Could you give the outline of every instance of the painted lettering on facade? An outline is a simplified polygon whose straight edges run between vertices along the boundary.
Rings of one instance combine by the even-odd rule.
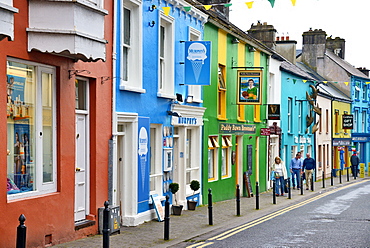
[[[254,134],[256,131],[256,126],[254,125],[238,124],[224,123],[220,123],[219,126],[219,132],[222,133],[243,133]]]

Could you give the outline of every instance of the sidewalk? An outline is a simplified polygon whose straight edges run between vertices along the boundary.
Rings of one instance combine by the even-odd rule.
[[[261,193],[259,197],[259,210],[256,210],[256,197],[247,198],[242,196],[240,203],[240,210],[241,216],[236,216],[236,199],[213,203],[213,226],[208,226],[208,205],[199,207],[194,211],[183,211],[181,216],[170,215],[170,232],[169,236],[170,240],[164,241],[164,222],[159,222],[155,220],[145,223],[135,227],[122,227],[120,234],[114,234],[110,236],[110,248],[133,247],[167,247],[174,246],[178,247],[186,245],[181,243],[192,238],[212,231],[235,227],[278,210],[297,203],[314,196],[352,183],[367,179],[369,177],[353,179],[351,176],[349,182],[347,182],[347,175],[342,175],[342,184],[340,184],[338,176],[333,179],[335,185],[331,186],[331,178],[325,180],[325,188],[323,188],[323,181],[314,182],[314,191],[305,190],[302,196],[300,190],[292,190],[291,199],[288,199],[288,195],[276,197],[276,204],[273,204],[272,190],[268,192]],[[102,235],[95,236],[54,246],[54,247],[77,248],[85,247],[94,248],[102,247],[103,241]]]

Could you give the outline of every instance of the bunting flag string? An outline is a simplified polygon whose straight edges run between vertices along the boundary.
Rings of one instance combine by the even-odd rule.
[[[351,83],[349,82],[344,82],[346,81],[341,82],[335,81],[316,81],[308,80],[293,78],[287,78],[285,79],[290,80],[295,84],[300,81],[304,82],[302,83],[308,83],[306,82],[317,84],[321,83],[324,84],[333,83],[337,84],[339,83],[343,83],[347,86]],[[356,85],[357,85],[357,86],[361,84],[362,83],[355,82],[357,83],[352,83]],[[365,85],[370,84],[370,82],[364,82]]]

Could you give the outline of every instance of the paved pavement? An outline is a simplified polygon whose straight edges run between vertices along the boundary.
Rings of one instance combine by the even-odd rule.
[[[325,180],[325,187],[324,189],[322,181],[315,182],[314,191],[305,190],[302,196],[300,190],[292,190],[291,199],[288,199],[288,195],[276,197],[276,204],[273,203],[272,191],[261,193],[259,197],[259,210],[256,209],[256,197],[247,198],[242,196],[240,203],[240,210],[241,216],[236,216],[236,199],[213,203],[213,225],[209,226],[208,213],[208,205],[197,207],[195,211],[183,211],[181,216],[170,215],[170,232],[169,236],[170,240],[164,241],[164,222],[150,221],[135,227],[122,227],[119,234],[112,234],[109,240],[110,248],[131,247],[185,247],[185,240],[190,240],[194,237],[214,231],[219,232],[225,229],[235,227],[286,207],[297,203],[314,196],[364,179],[358,178],[355,180],[351,177],[348,183],[347,178],[344,174],[342,180],[342,184],[339,183],[339,178],[334,178],[334,184],[332,187],[330,178]],[[103,241],[102,235],[97,235],[67,243],[57,245],[54,247],[77,248],[85,247],[94,248],[102,247]]]

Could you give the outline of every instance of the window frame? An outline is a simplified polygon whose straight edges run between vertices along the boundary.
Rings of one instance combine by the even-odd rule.
[[[218,119],[221,120],[227,120],[226,115],[226,95],[227,91],[226,74],[226,66],[222,64],[219,63],[218,66],[218,106],[217,111]]]
[[[34,126],[34,140],[35,144],[34,151],[35,162],[34,167],[34,179],[35,183],[34,190],[20,193],[7,195],[8,200],[20,199],[28,197],[33,197],[56,192],[58,183],[57,178],[57,125],[56,120],[57,116],[56,81],[56,67],[34,62],[18,59],[8,57],[6,61],[28,65],[34,67],[35,93],[33,96],[35,99],[35,106]],[[42,89],[43,85],[42,78],[43,73],[52,75],[52,87],[51,91],[52,103],[52,125],[51,129],[52,135],[52,153],[51,157],[52,163],[52,178],[51,182],[43,182],[43,159],[44,153],[43,134],[44,129],[43,122],[43,98]],[[9,131],[7,128],[7,135]],[[7,172],[8,170],[8,163],[7,165]]]
[[[158,29],[158,85],[157,96],[160,97],[172,99],[176,99],[174,92],[174,51],[175,21],[174,17],[168,15],[167,17],[161,9],[160,14]],[[161,30],[162,26],[164,31],[163,41],[161,35]],[[161,49],[162,45],[163,47],[163,58],[161,54]]]
[[[120,26],[121,28],[120,32],[119,53],[118,59],[120,59],[120,80],[119,89],[122,90],[131,91],[140,93],[144,93],[147,91],[143,88],[142,71],[142,25],[140,25],[142,22],[142,5],[141,1],[135,1],[123,1],[121,9],[119,19]],[[125,9],[130,11],[130,25],[128,26],[129,30],[129,43],[125,43],[125,36],[124,27],[126,27],[125,22]],[[128,49],[127,50],[127,61],[124,61],[124,48]],[[124,74],[125,70],[127,71],[127,79]]]
[[[232,136],[228,135],[225,135],[220,138],[222,138],[221,161],[221,175],[222,179],[230,178],[232,176],[231,169],[231,160],[232,140]]]
[[[151,124],[150,127],[150,161],[149,166],[150,164],[149,175],[149,185],[150,195],[155,195],[153,194],[162,195],[162,185],[163,176],[162,163],[162,159],[165,155],[165,150],[163,151],[164,155],[162,157],[162,125],[155,124]],[[154,180],[154,189],[152,189],[152,180]],[[154,171],[152,171],[152,166],[154,163]],[[153,152],[153,148],[154,146],[154,150]]]
[[[208,181],[217,181],[218,179],[218,150],[220,146],[219,145],[218,140],[218,136],[208,136]],[[210,165],[210,153],[212,156],[212,161],[213,163],[214,164]],[[213,175],[214,176],[210,177],[210,168],[212,168],[213,174]],[[209,152],[212,151],[212,153]]]

